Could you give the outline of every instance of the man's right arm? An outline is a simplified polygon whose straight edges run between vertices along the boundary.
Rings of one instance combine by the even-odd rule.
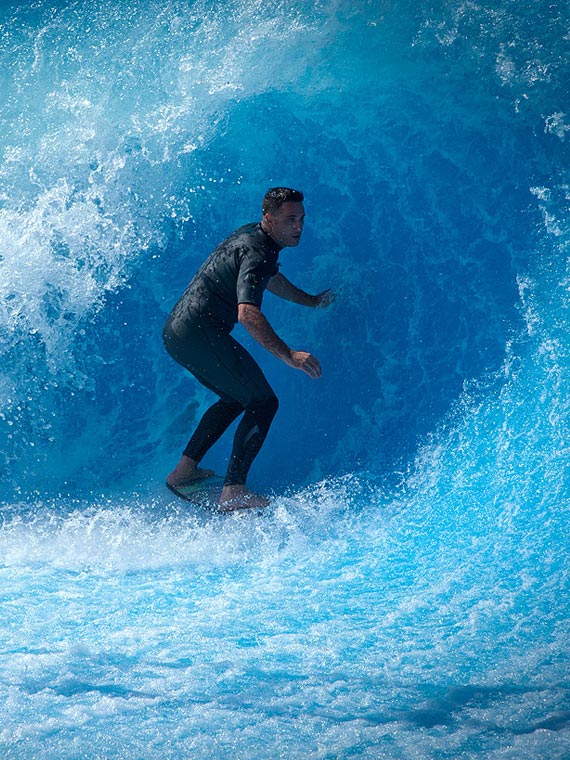
[[[290,366],[303,371],[311,377],[316,378],[321,377],[321,368],[317,358],[307,352],[301,351],[293,351],[275,332],[257,305],[242,302],[238,306],[238,320],[259,344]]]

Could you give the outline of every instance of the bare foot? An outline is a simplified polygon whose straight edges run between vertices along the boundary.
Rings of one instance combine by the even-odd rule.
[[[270,499],[262,495],[250,491],[243,485],[225,485],[220,498],[220,509],[223,511],[231,511],[255,508],[262,508],[267,507],[270,503]]]
[[[197,481],[202,480],[215,475],[214,471],[198,467],[196,462],[187,456],[183,456],[173,471],[167,476],[166,481],[168,485],[178,488],[189,485]]]

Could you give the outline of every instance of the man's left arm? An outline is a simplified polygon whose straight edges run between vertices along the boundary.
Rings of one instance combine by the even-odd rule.
[[[327,307],[335,300],[335,294],[330,288],[316,295],[311,295],[302,290],[289,281],[282,273],[278,273],[271,278],[267,285],[267,290],[279,297],[301,305],[314,308],[319,307]]]

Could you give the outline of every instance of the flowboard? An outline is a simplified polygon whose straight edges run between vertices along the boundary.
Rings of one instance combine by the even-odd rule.
[[[166,483],[168,489],[178,497],[191,504],[208,509],[226,513],[248,511],[253,511],[261,514],[266,508],[261,506],[249,506],[243,503],[232,506],[221,507],[219,503],[220,496],[224,481],[224,478],[218,475],[214,475],[203,479],[197,480],[187,485],[176,487]]]
[[[197,480],[190,484],[177,487],[166,484],[170,491],[180,498],[194,505],[214,510],[219,509],[219,499],[223,484],[223,477],[218,475],[214,475],[203,479]]]

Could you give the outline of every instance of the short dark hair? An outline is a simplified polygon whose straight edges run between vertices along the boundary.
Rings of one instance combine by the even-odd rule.
[[[269,189],[264,197],[262,204],[262,214],[273,213],[279,209],[285,202],[301,202],[304,200],[304,196],[301,191],[285,187],[277,187]]]

